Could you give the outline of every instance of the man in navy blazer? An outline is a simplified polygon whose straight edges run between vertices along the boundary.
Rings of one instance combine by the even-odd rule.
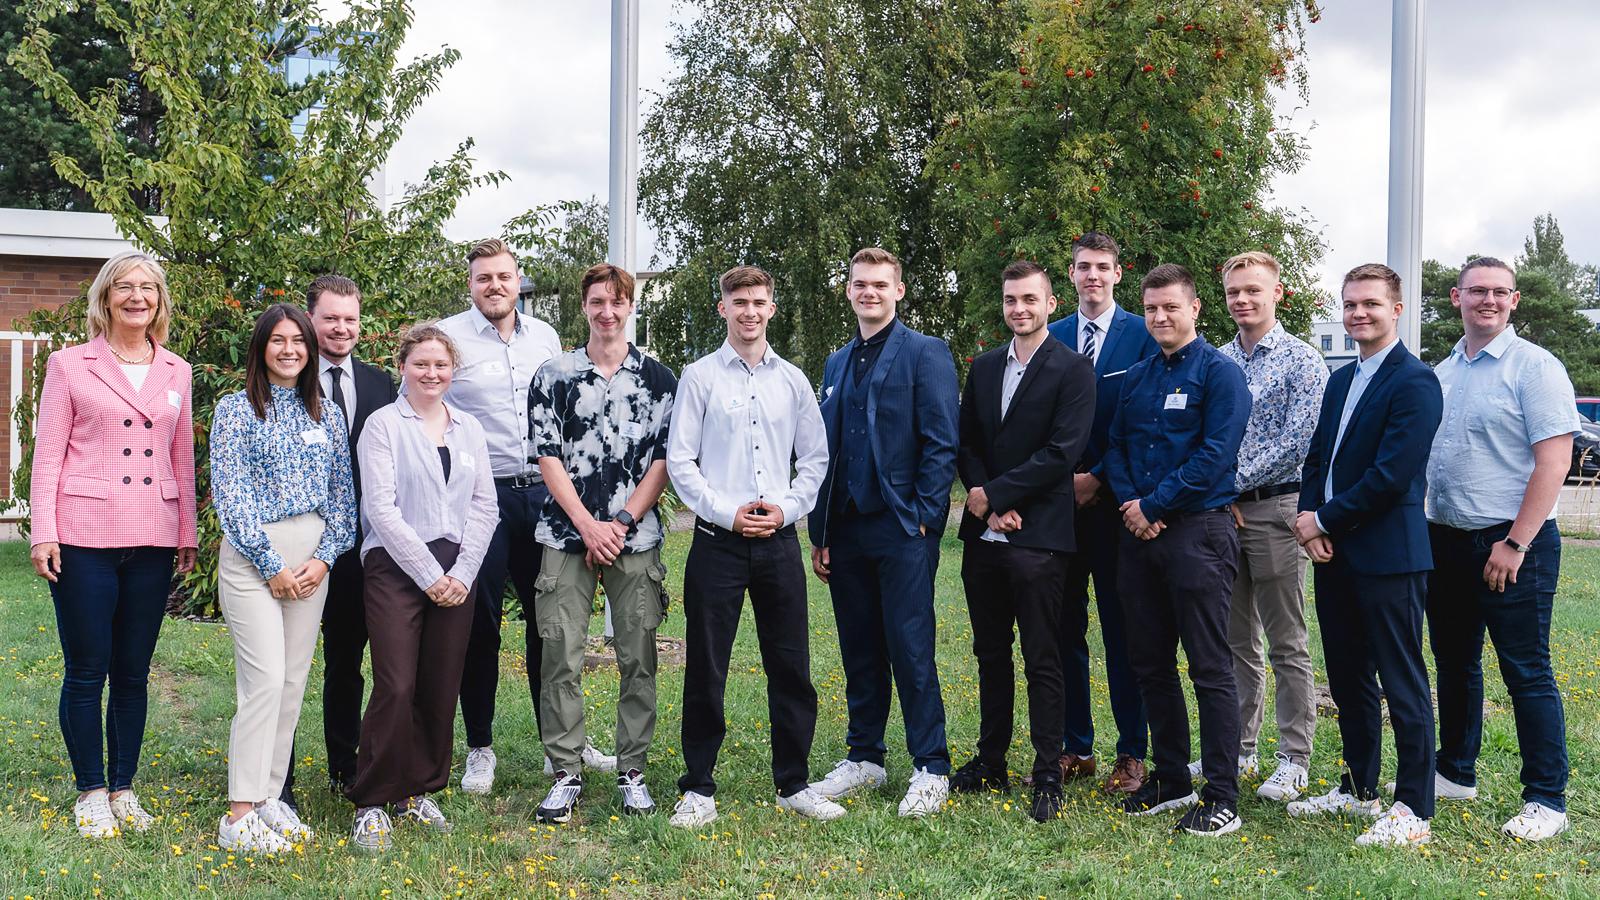
[[[1048,326],[1053,337],[1092,360],[1097,378],[1095,415],[1088,441],[1074,476],[1076,549],[1067,576],[1068,594],[1060,617],[1065,698],[1065,733],[1060,762],[1064,780],[1095,774],[1094,732],[1090,694],[1090,660],[1087,642],[1089,583],[1092,576],[1101,627],[1112,714],[1118,730],[1115,765],[1105,782],[1107,792],[1135,793],[1145,781],[1149,722],[1128,657],[1124,616],[1117,588],[1118,535],[1122,532],[1121,517],[1107,490],[1101,464],[1125,373],[1131,366],[1156,354],[1159,348],[1140,317],[1117,306],[1113,290],[1122,277],[1118,244],[1104,233],[1086,232],[1074,243],[1071,276],[1078,298],[1078,311]]]
[[[1432,839],[1429,822],[1435,806],[1433,709],[1422,649],[1426,578],[1433,562],[1424,505],[1427,464],[1444,405],[1437,376],[1400,343],[1395,330],[1402,306],[1400,277],[1386,265],[1366,264],[1351,270],[1344,278],[1342,301],[1344,328],[1359,345],[1360,359],[1331,376],[1303,471],[1296,535],[1314,561],[1315,598],[1330,688],[1337,704],[1346,771],[1330,793],[1289,804],[1290,816],[1356,813],[1378,819],[1356,842],[1362,845],[1416,846]],[[1380,682],[1394,728],[1398,772],[1393,805],[1384,814],[1377,790],[1381,751]]]
[[[821,409],[829,440],[829,467],[809,522],[814,572],[830,586],[845,673],[849,718],[847,758],[813,788],[831,800],[886,781],[884,732],[889,710],[891,675],[898,688],[914,772],[899,814],[916,818],[939,810],[947,796],[950,765],[944,712],[935,663],[934,577],[956,469],[959,388],[950,349],[943,341],[917,333],[896,319],[895,308],[905,291],[898,259],[885,250],[867,247],[852,257],[847,293],[859,323],[856,337],[829,357],[823,373]]]

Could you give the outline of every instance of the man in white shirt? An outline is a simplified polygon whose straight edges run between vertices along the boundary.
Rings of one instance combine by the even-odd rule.
[[[678,783],[683,793],[670,824],[696,828],[716,820],[714,766],[725,735],[724,698],[728,667],[746,591],[750,596],[768,686],[773,772],[778,807],[809,818],[829,820],[844,816],[844,808],[809,787],[808,760],[817,716],[817,695],[810,679],[808,610],[804,566],[794,523],[814,505],[828,462],[827,436],[815,396],[803,372],[773,352],[765,333],[775,310],[772,276],[760,268],[741,265],[721,275],[718,311],[727,321],[728,338],[719,350],[686,367],[680,380],[667,452],[668,470],[681,500],[696,513],[694,540],[685,568],[686,664],[683,700],[682,743],[686,772]]]
[[[529,449],[528,388],[539,367],[561,352],[560,340],[551,325],[516,310],[522,277],[514,254],[502,240],[490,238],[476,243],[467,254],[472,307],[438,323],[456,343],[462,359],[446,398],[446,404],[475,416],[483,426],[500,506],[500,521],[479,572],[474,592],[475,615],[461,684],[461,707],[469,751],[461,784],[463,792],[484,794],[493,788],[496,760],[492,747],[492,728],[499,675],[503,597],[508,575],[526,611],[532,609],[541,558],[535,533],[548,493]],[[542,643],[535,628],[529,628],[526,646],[528,676],[538,723]],[[586,752],[586,762],[597,768],[616,767],[613,759]]]

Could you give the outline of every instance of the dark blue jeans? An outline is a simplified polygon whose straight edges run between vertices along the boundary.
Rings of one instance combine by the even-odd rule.
[[[1095,735],[1090,684],[1090,653],[1087,641],[1089,586],[1092,576],[1104,651],[1104,661],[1112,715],[1118,731],[1115,752],[1143,761],[1148,751],[1149,726],[1138,682],[1129,660],[1127,631],[1121,599],[1117,589],[1119,537],[1124,531],[1115,503],[1104,497],[1097,505],[1077,510],[1075,525],[1077,552],[1072,555],[1066,583],[1067,594],[1060,620],[1065,691],[1064,752],[1080,756],[1092,756]]]
[[[118,791],[130,788],[138,765],[146,719],[148,674],[173,577],[174,548],[145,547],[103,549],[62,545],[60,579],[51,586],[65,669],[59,704],[60,725],[80,792],[101,788]],[[101,704],[108,678],[110,687],[102,733]]]
[[[1490,590],[1481,577],[1492,547],[1507,536],[1510,522],[1473,532],[1430,524],[1434,562],[1427,602],[1429,632],[1437,669],[1439,736],[1436,770],[1446,778],[1461,785],[1476,785],[1475,766],[1482,743],[1483,668],[1482,659],[1485,630],[1492,641],[1502,675],[1512,701],[1522,762],[1523,799],[1565,812],[1565,791],[1569,770],[1563,703],[1552,671],[1549,637],[1560,562],[1560,539],[1555,520],[1547,521],[1535,536],[1513,583],[1507,583],[1504,593]]]
[[[500,518],[485,554],[473,592],[475,609],[461,683],[460,704],[468,748],[491,747],[498,685],[505,585],[508,579],[514,584],[527,620],[532,621],[533,598],[543,555],[534,535],[549,491],[541,484],[516,487],[507,479],[495,479]],[[526,665],[537,730],[543,643],[536,627],[529,627],[525,636]]]

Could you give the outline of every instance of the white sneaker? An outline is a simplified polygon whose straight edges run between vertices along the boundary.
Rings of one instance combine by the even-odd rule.
[[[1435,772],[1434,777],[1436,800],[1472,800],[1477,798],[1478,792],[1476,787],[1458,784]],[[1384,784],[1383,789],[1388,795],[1393,796],[1397,783],[1392,781]]]
[[[669,824],[674,827],[690,829],[700,827],[715,821],[719,817],[714,798],[691,791],[685,793],[675,806],[673,814],[669,820]]]
[[[1254,777],[1259,773],[1259,759],[1257,754],[1253,752],[1249,754],[1238,757],[1238,765],[1237,774],[1239,778]],[[1188,764],[1188,771],[1191,778],[1199,778],[1203,776],[1203,760],[1195,759]]]
[[[581,757],[583,767],[590,770],[607,773],[617,772],[618,760],[616,756],[606,754],[594,747],[592,743],[586,740]]]
[[[477,794],[489,794],[494,782],[497,759],[491,747],[471,748],[465,762],[465,770],[460,782],[461,789],[466,793]]]
[[[656,806],[640,771],[633,769],[617,777],[617,783],[622,797],[624,813],[630,815],[645,815],[655,812]]]
[[[907,793],[899,806],[899,816],[904,817],[921,817],[940,811],[948,795],[948,776],[932,774],[927,768],[917,768],[911,777]]]
[[[1363,801],[1346,792],[1340,786],[1336,785],[1324,795],[1312,796],[1304,800],[1298,800],[1288,803],[1286,807],[1287,814],[1292,817],[1304,817],[1333,814],[1360,816],[1375,818],[1381,815],[1383,811],[1380,801],[1376,798]]]
[[[410,797],[400,805],[398,817],[402,822],[407,822],[424,826],[438,833],[447,834],[452,831],[453,827],[432,797],[425,795]]]
[[[1530,801],[1525,803],[1520,813],[1506,822],[1500,830],[1506,835],[1528,841],[1539,841],[1554,837],[1568,830],[1570,824],[1566,813],[1557,811],[1537,802]]]
[[[884,786],[887,776],[883,766],[871,763],[843,760],[821,781],[810,784],[810,788],[826,799],[837,800],[863,789],[873,789]]]
[[[117,836],[119,832],[116,818],[111,809],[106,791],[96,790],[82,796],[75,802],[74,813],[80,835],[91,838],[109,838]]]
[[[1364,833],[1356,837],[1355,841],[1358,846],[1418,846],[1431,841],[1431,827],[1429,822],[1416,816],[1406,804],[1396,801],[1387,813],[1381,817]]]
[[[1285,753],[1276,752],[1277,766],[1272,774],[1256,790],[1257,795],[1265,799],[1281,802],[1286,802],[1298,799],[1308,786],[1308,773],[1305,767],[1293,762]]]
[[[293,809],[277,799],[270,799],[256,806],[256,811],[264,823],[275,832],[292,842],[310,842],[315,836],[312,830],[304,824]]]
[[[358,811],[352,831],[351,843],[358,849],[371,852],[382,852],[388,849],[392,827],[392,823],[388,815],[382,807],[368,807]]]
[[[810,786],[795,794],[787,797],[780,795],[777,799],[777,807],[804,817],[822,821],[832,821],[844,816],[847,812],[841,805],[823,796]]]
[[[581,795],[582,787],[581,776],[562,771],[557,773],[557,780],[536,812],[536,821],[542,823],[564,824],[570,821],[571,817]]]
[[[131,789],[109,800],[110,810],[119,827],[125,827],[138,832],[145,832],[154,824],[154,817],[144,809]]]
[[[226,813],[219,822],[217,842],[222,849],[242,853],[283,854],[293,852],[293,846],[290,842],[267,825],[254,809],[231,823]]]

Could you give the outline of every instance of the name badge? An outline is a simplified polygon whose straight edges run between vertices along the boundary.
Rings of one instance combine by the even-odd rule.
[[[476,461],[473,455],[464,452],[458,454],[459,463],[465,468],[469,470],[476,470]]]
[[[318,428],[301,432],[301,437],[304,443],[308,445],[316,445],[328,443],[325,431]]]
[[[644,428],[641,423],[628,421],[621,423],[619,431],[622,437],[631,440],[636,440],[642,438],[644,434]]]
[[[739,396],[734,396],[726,400],[724,404],[725,410],[730,413],[736,411],[744,405],[744,398]]]
[[[1181,410],[1186,409],[1189,396],[1181,393],[1174,393],[1166,396],[1164,407],[1167,410]]]
[[[172,408],[181,410],[182,400],[182,396],[179,392],[172,390],[167,390],[167,401]]]
[[[1254,401],[1255,400],[1259,400],[1261,394],[1264,389],[1264,385],[1258,384],[1250,384],[1248,387]]]
[[[504,376],[507,372],[506,366],[502,362],[496,361],[490,361],[483,364],[483,368],[484,374],[491,376]]]

